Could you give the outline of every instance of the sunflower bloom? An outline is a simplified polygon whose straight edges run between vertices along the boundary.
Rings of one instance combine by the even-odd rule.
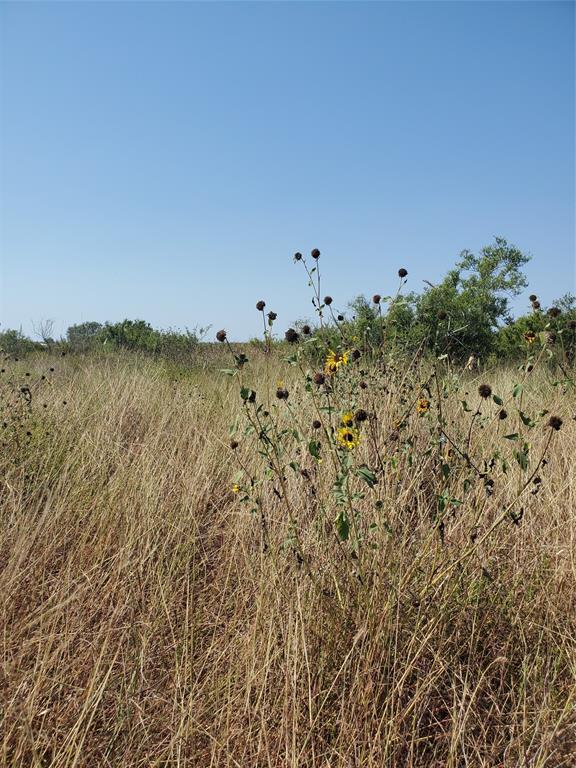
[[[341,420],[341,424],[346,427],[349,427],[353,425],[354,421],[354,413],[351,411],[347,411],[342,415]]]
[[[420,398],[417,402],[416,406],[416,410],[419,415],[422,415],[426,413],[430,410],[430,405],[431,405],[429,400],[425,398]]]
[[[536,335],[534,331],[527,331],[524,335],[524,337],[525,341],[529,344],[533,344],[534,343],[536,339]]]
[[[346,352],[338,353],[330,350],[325,363],[325,372],[330,375],[335,374],[341,366],[344,366],[348,364],[348,353]]]
[[[356,448],[360,442],[360,435],[359,430],[354,427],[344,426],[337,430],[336,438],[339,445],[349,450]]]

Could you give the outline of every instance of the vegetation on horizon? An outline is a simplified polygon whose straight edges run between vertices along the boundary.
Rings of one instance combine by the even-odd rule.
[[[347,336],[361,338],[364,347],[385,344],[409,355],[419,348],[433,355],[441,349],[453,360],[465,359],[471,354],[483,360],[513,359],[523,355],[526,333],[547,334],[548,342],[566,346],[567,353],[573,356],[576,345],[576,297],[569,293],[558,299],[548,308],[542,307],[536,295],[530,294],[531,312],[515,318],[511,315],[509,300],[528,286],[522,269],[529,260],[528,256],[499,236],[477,255],[466,250],[462,252],[456,264],[439,284],[428,284],[422,293],[410,292],[402,296],[383,296],[375,294],[372,301],[361,295],[349,303],[347,310],[336,312],[326,305],[326,314],[331,313]],[[37,334],[42,340],[35,342],[16,329],[0,331],[0,349],[10,354],[20,355],[47,349],[76,353],[96,351],[132,350],[182,361],[199,354],[199,347],[209,330],[207,326],[183,331],[154,329],[146,320],[125,320],[115,323],[88,321],[70,326],[64,339],[54,340],[51,335],[51,324],[40,324]],[[281,344],[282,340],[268,333],[267,344]],[[311,321],[301,321],[296,327],[306,326]]]

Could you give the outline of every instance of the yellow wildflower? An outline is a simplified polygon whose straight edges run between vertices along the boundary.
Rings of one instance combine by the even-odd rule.
[[[330,375],[336,373],[339,368],[348,364],[348,353],[346,352],[338,353],[330,350],[325,363],[325,372]]]
[[[354,449],[360,442],[360,435],[359,430],[353,427],[344,426],[339,429],[336,434],[338,444],[343,447],[349,450]]]
[[[341,420],[341,424],[344,426],[352,426],[354,422],[354,413],[351,411],[346,411],[342,416]]]
[[[527,343],[530,344],[534,343],[536,339],[536,335],[534,331],[528,331],[524,334],[524,338]]]
[[[416,410],[419,415],[422,415],[426,413],[430,410],[430,401],[425,398],[420,398],[417,403]]]
[[[233,493],[238,494],[240,491],[240,486],[236,483],[235,482],[232,486],[232,489]]]

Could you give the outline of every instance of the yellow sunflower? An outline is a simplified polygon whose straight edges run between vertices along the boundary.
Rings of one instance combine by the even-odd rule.
[[[524,334],[524,338],[527,343],[530,344],[534,343],[536,339],[536,335],[534,331],[528,331]]]
[[[341,366],[348,364],[348,353],[344,352],[340,353],[330,350],[325,363],[325,372],[330,375],[335,374]]]
[[[419,415],[422,415],[426,413],[430,410],[430,405],[431,405],[429,400],[425,398],[420,398],[417,402],[416,406],[416,410]]]
[[[353,425],[354,421],[354,413],[351,411],[347,411],[342,415],[341,420],[341,424],[344,426],[349,427]]]
[[[345,448],[351,450],[358,446],[360,442],[360,435],[359,430],[353,427],[345,426],[338,429],[336,435],[337,441],[340,446]]]

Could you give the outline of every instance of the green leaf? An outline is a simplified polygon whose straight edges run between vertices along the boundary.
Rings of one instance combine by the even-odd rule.
[[[345,541],[349,539],[350,525],[349,520],[345,510],[341,510],[338,515],[335,522],[336,528],[339,536],[342,541]]]
[[[251,391],[251,389],[247,387],[242,387],[240,391],[240,395],[242,400],[246,401],[250,397]]]
[[[314,458],[318,460],[320,459],[321,443],[315,440],[311,440],[308,445],[308,449],[310,453]]]
[[[506,439],[511,440],[517,440],[519,437],[519,433],[510,433],[512,434],[504,435],[505,440]]]
[[[228,376],[233,377],[237,375],[238,371],[237,369],[220,369],[220,372]]]
[[[524,414],[524,413],[520,411],[519,414],[524,425],[528,427],[533,427],[535,426],[535,422],[529,417]]]
[[[517,398],[521,393],[523,389],[523,388],[522,384],[516,384],[513,389],[512,393],[514,398]]]
[[[502,398],[494,394],[493,394],[492,398],[495,403],[500,406],[504,405],[503,404],[503,402]]]
[[[528,469],[529,461],[529,456],[528,447],[525,443],[522,451],[515,451],[514,455],[519,465],[524,472]]]
[[[373,471],[366,466],[360,466],[355,471],[356,475],[365,481],[370,488],[373,488],[377,484],[377,480],[376,476]]]

